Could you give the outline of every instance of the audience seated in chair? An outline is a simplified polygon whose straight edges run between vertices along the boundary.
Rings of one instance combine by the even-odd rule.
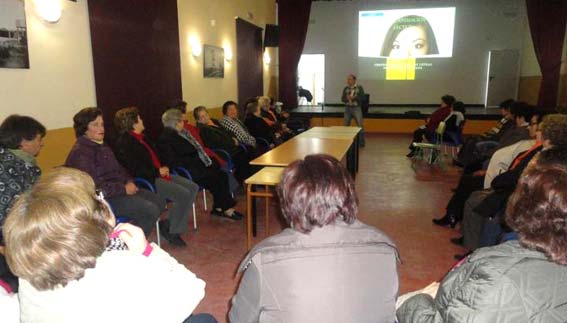
[[[476,148],[478,142],[492,142],[496,144],[507,131],[514,127],[513,116],[510,110],[514,100],[511,98],[500,103],[499,107],[502,118],[497,125],[479,136],[470,136],[464,143],[455,161],[455,165],[463,166],[467,165],[476,158],[474,156],[479,154]]]
[[[503,133],[498,142],[486,141],[476,142],[474,158],[468,161],[464,168],[464,173],[470,173],[485,168],[485,163],[497,150],[511,145],[519,141],[528,139],[529,135],[528,126],[535,107],[527,104],[525,102],[517,101],[512,104],[511,109],[511,113],[513,117],[513,126]]]
[[[207,155],[202,147],[183,126],[183,114],[178,109],[169,109],[162,116],[162,121],[164,129],[158,140],[156,145],[158,153],[161,159],[174,170],[179,167],[183,167],[189,171],[194,182],[207,189],[212,193],[214,200],[214,204],[212,214],[227,217],[231,219],[238,220],[242,219],[242,215],[233,208],[237,202],[231,197],[228,173],[220,170],[219,165]]]
[[[174,108],[180,110],[183,114],[183,119],[184,127],[197,141],[203,148],[209,157],[215,159],[219,164],[222,168],[226,168],[228,163],[223,159],[211,149],[205,145],[200,135],[197,127],[189,123],[187,117],[187,103],[184,101],[179,101]]]
[[[567,228],[565,221],[567,214],[567,161],[550,165],[529,167],[522,175],[514,192],[510,198],[505,216],[506,222],[518,235],[520,241],[509,241],[496,246],[479,249],[451,270],[436,288],[431,289],[428,294],[419,292],[403,302],[396,313],[399,323],[440,322],[564,322],[567,315],[567,241]],[[407,297],[402,294],[400,302]]]
[[[261,110],[257,99],[250,99],[246,105],[246,110],[247,112],[245,122],[246,126],[254,137],[259,137],[264,139],[268,141],[271,148],[282,142],[281,134],[275,131],[273,127],[269,126],[261,115]]]
[[[187,117],[187,109],[186,111],[187,103],[184,101],[179,101],[177,105],[173,108],[180,110],[183,114],[183,118],[184,128],[190,133],[192,137],[196,139],[198,143],[205,151],[208,156],[216,161],[224,171],[226,171],[229,177],[230,189],[232,193],[236,193],[240,185],[234,176],[230,169],[228,169],[228,165],[226,161],[210,148],[206,146],[201,137],[199,133],[199,129],[195,126],[189,123]]]
[[[194,117],[196,121],[199,132],[206,146],[212,149],[220,149],[225,151],[230,155],[235,167],[235,171],[234,175],[239,182],[242,183],[255,172],[255,168],[249,165],[249,159],[245,152],[240,146],[238,140],[223,128],[220,125],[216,120],[211,119],[205,106],[199,106],[193,109]]]
[[[443,226],[449,226],[453,227],[463,219],[463,212],[465,205],[465,203],[472,193],[478,190],[482,190],[484,183],[484,172],[478,172],[474,174],[462,174],[455,192],[447,204],[445,215],[439,219],[433,219],[433,223]],[[542,113],[537,111],[536,113],[532,118],[532,124],[529,130],[530,137],[536,139],[537,122],[541,121]],[[541,142],[536,142],[536,145],[529,151],[535,151],[534,153],[541,149]],[[507,176],[505,171],[505,173],[499,175],[500,177]]]
[[[445,130],[443,136],[443,143],[460,144],[461,142],[462,131],[465,121],[465,114],[466,112],[463,101],[455,101],[452,107],[450,114],[444,119],[445,125]]]
[[[10,209],[17,197],[31,188],[41,175],[41,171],[37,164],[36,159],[43,145],[43,139],[46,133],[45,127],[33,118],[27,116],[11,115],[6,118],[0,126],[0,249],[4,247],[4,242],[2,232],[2,228],[6,217]],[[0,291],[5,290],[7,294],[18,291],[18,281],[11,271],[6,263],[3,253],[0,251]],[[11,302],[8,295],[6,301]]]
[[[104,143],[105,131],[101,110],[96,108],[85,108],[76,113],[73,119],[75,133],[77,139],[66,160],[65,166],[75,168],[88,173],[94,180],[97,190],[101,191],[115,213],[119,216],[126,216],[134,220],[136,224],[143,229],[146,235],[150,234],[159,216],[165,205],[157,195],[143,188],[139,189],[134,183],[132,178],[118,162],[111,148]]]
[[[238,117],[238,106],[236,102],[232,101],[227,101],[222,105],[223,118],[219,122],[224,129],[231,133],[233,137],[237,138],[240,143],[252,148],[256,148],[257,146],[256,139],[251,135],[246,127],[242,121]]]
[[[274,101],[269,97],[265,96],[261,96],[256,98],[261,111],[260,112],[263,119],[269,126],[273,128],[275,133],[278,133],[282,141],[285,141],[289,139],[295,135],[292,130],[288,128],[286,122],[281,122],[276,113],[272,108],[271,103]]]
[[[273,97],[270,97],[269,109],[277,115],[277,118],[280,123],[286,123],[291,120],[290,119],[291,115],[288,111],[282,109],[283,103],[279,102],[276,102]]]
[[[153,143],[143,134],[145,127],[137,107],[130,107],[117,110],[114,120],[115,126],[119,135],[114,146],[117,159],[128,171],[132,176],[144,178],[154,185],[158,196],[165,204],[168,199],[173,205],[168,214],[168,221],[162,221],[160,228],[162,236],[172,245],[183,247],[187,245],[179,235],[187,232],[190,212],[199,189],[198,185],[184,177],[170,174],[169,166],[162,163],[155,150]]]
[[[20,279],[19,297],[22,323],[33,322],[57,323],[62,322],[108,323],[137,322],[191,323],[216,322],[209,314],[190,316],[205,294],[205,283],[155,244],[148,243],[141,229],[130,224],[120,224],[115,229],[115,217],[105,201],[95,193],[95,186],[88,174],[73,169],[61,167],[45,175],[31,190],[20,197],[8,215],[4,228],[6,245],[6,257],[10,266]]]
[[[455,97],[448,95],[444,95],[441,99],[441,107],[434,111],[431,115],[426,121],[425,125],[420,127],[414,131],[413,136],[413,140],[409,147],[410,151],[407,155],[407,157],[413,157],[415,153],[415,148],[412,144],[414,142],[418,143],[422,142],[424,137],[430,141],[433,137],[436,130],[440,122],[441,122],[447,118],[451,112],[452,106],[455,101]]]
[[[326,155],[309,155],[303,160],[295,161],[284,170],[281,181],[276,189],[283,215],[291,227],[282,232],[266,239],[251,250],[240,265],[239,272],[244,272],[238,291],[233,298],[229,316],[230,322],[355,322],[359,323],[382,322],[394,322],[395,301],[398,291],[398,279],[397,268],[398,256],[396,246],[384,233],[357,220],[358,202],[353,181],[346,169],[333,157]]]
[[[463,246],[469,250],[474,250],[483,246],[481,236],[484,227],[491,219],[498,224],[501,219],[498,215],[504,213],[509,197],[516,188],[524,170],[537,159],[538,155],[554,147],[562,149],[567,146],[567,115],[553,114],[544,117],[538,128],[537,133],[538,138],[536,144],[525,152],[519,154],[512,163],[509,170],[495,177],[491,184],[490,189],[474,193],[466,202],[464,210],[464,215],[462,231],[463,235]],[[498,241],[497,236],[492,239],[484,239],[484,241]],[[537,153],[543,149],[543,152]],[[533,124],[530,128],[534,128]]]
[[[249,158],[252,159],[263,154],[271,148],[266,146],[265,143],[259,142],[256,139],[249,131],[245,124],[238,117],[238,105],[233,101],[228,101],[223,104],[222,109],[224,117],[219,122],[224,129],[231,133],[233,137],[237,138],[240,144],[245,145],[246,149],[247,149]]]

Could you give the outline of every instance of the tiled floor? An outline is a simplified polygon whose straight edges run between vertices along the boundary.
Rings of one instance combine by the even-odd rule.
[[[360,204],[359,219],[382,230],[393,239],[398,246],[402,261],[399,267],[401,293],[424,287],[434,280],[439,280],[454,263],[453,255],[464,250],[449,243],[449,239],[459,235],[455,230],[433,226],[431,219],[443,214],[446,203],[458,178],[458,172],[451,168],[432,170],[428,167],[419,167],[415,173],[405,155],[410,136],[401,135],[368,134],[366,147],[361,150],[360,167],[356,182]],[[198,202],[198,220],[199,228],[197,232],[191,231],[184,237],[189,245],[187,249],[172,249],[164,242],[163,247],[198,276],[207,282],[206,295],[195,312],[207,312],[212,314],[221,322],[226,322],[230,299],[237,287],[238,281],[235,271],[240,261],[246,253],[244,222],[232,222],[228,220],[213,218],[202,209],[202,194]],[[272,234],[279,232],[282,227],[276,211],[276,205],[272,202],[270,229]],[[259,222],[256,243],[265,238],[262,203],[258,203]],[[241,194],[237,207],[243,214],[245,210],[245,198]]]

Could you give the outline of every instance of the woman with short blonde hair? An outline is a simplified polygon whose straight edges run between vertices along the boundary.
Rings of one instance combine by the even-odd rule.
[[[114,217],[106,205],[95,197],[94,183],[88,174],[72,169],[59,169],[48,174],[28,193],[21,196],[15,204],[5,224],[6,256],[10,266],[18,277],[26,280],[38,290],[52,289],[58,286],[65,286],[70,281],[82,278],[86,269],[95,266],[97,257],[101,255],[105,248],[114,223]],[[66,193],[72,187],[73,194]]]
[[[114,229],[115,222],[113,214],[104,200],[96,194],[93,180],[85,173],[77,170],[61,167],[44,176],[30,191],[19,198],[9,214],[4,227],[6,246],[6,257],[11,268],[20,278],[19,296],[22,322],[164,322],[179,323],[188,317],[204,296],[205,283],[156,245],[148,243],[141,229],[130,224],[120,224]],[[210,316],[193,316],[184,322],[210,322]],[[114,298],[119,296],[119,304],[112,303]],[[116,244],[123,245],[117,249]]]

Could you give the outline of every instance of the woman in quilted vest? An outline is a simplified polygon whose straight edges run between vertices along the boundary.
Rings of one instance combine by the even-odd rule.
[[[417,322],[424,323],[447,322],[494,323],[537,322],[554,323],[567,322],[567,152],[564,147],[542,151],[537,157],[537,163],[528,167],[524,172],[515,191],[509,200],[506,212],[506,222],[518,234],[519,240],[506,242],[497,246],[479,249],[451,271],[440,284],[438,291],[432,291],[414,296],[405,301],[396,312],[400,323]]]
[[[353,181],[348,172],[335,158],[327,155],[309,155],[303,160],[295,161],[284,170],[277,191],[283,215],[291,227],[263,241],[252,249],[242,262],[239,271],[244,273],[237,293],[232,300],[232,307],[229,313],[230,322],[278,322],[301,323],[321,322],[330,323],[390,323],[394,322],[395,300],[398,292],[397,249],[393,242],[382,232],[357,220],[358,202]]]

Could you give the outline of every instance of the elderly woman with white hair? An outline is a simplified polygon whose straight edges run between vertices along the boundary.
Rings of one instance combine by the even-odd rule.
[[[241,220],[243,216],[238,212],[234,210],[236,202],[232,197],[230,191],[228,174],[221,170],[215,160],[208,157],[203,148],[197,141],[183,126],[183,113],[177,109],[169,109],[162,116],[162,121],[164,129],[157,142],[156,148],[161,159],[173,169],[180,167],[184,167],[191,173],[192,181],[209,190],[213,196],[214,200],[212,215],[224,217],[234,220]]]

